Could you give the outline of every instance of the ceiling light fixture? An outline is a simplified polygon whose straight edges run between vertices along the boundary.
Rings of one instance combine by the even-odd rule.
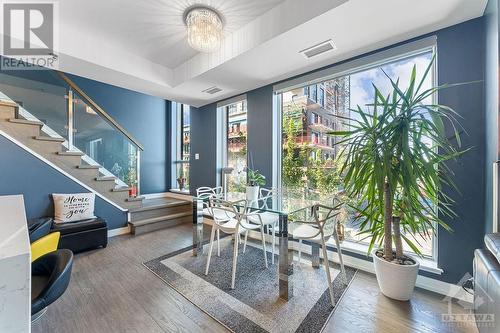
[[[223,23],[220,15],[215,11],[207,7],[196,7],[187,10],[184,16],[185,18],[185,23],[187,27],[188,43],[194,49],[198,51],[208,53],[213,52],[219,49],[222,37],[222,33]]]

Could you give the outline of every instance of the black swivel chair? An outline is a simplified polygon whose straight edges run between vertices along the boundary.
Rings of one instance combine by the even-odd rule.
[[[73,253],[69,250],[65,249],[61,249],[56,251],[48,253],[39,258],[32,263],[32,277],[31,306],[32,322],[41,317],[46,312],[46,307],[58,299],[65,291],[69,284],[73,261]]]

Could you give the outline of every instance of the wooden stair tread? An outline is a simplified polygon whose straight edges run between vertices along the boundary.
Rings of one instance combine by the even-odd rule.
[[[95,181],[115,181],[117,178],[114,176],[99,176],[101,177],[96,177]]]
[[[119,192],[128,191],[132,188],[128,187],[124,186],[125,187],[116,187],[111,190],[113,192]]]
[[[87,164],[83,165],[78,165],[77,168],[80,169],[98,169],[102,166],[98,165],[90,165]]]
[[[0,105],[5,106],[18,107],[18,104],[12,101],[6,100],[0,100]]]
[[[82,152],[76,151],[64,151],[60,152],[57,152],[58,155],[67,156],[82,156],[86,155]]]
[[[35,136],[34,139],[44,141],[61,142],[67,141],[63,138],[56,137],[44,136]]]
[[[149,224],[161,222],[183,217],[191,216],[193,212],[189,211],[191,212],[184,212],[176,213],[158,217],[149,218],[147,219],[130,222],[129,223],[135,227],[141,226]]]
[[[45,124],[39,121],[33,121],[24,119],[12,118],[8,120],[10,121],[9,122],[13,123],[29,125],[43,126]]]

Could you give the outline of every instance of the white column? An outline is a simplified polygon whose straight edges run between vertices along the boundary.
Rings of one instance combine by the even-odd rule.
[[[27,226],[23,196],[21,195],[13,196],[0,196],[0,261],[0,332],[9,332],[14,333],[23,332],[30,332],[31,316],[31,262],[30,245]]]

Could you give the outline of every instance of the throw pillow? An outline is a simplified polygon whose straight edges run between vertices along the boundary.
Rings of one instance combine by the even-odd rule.
[[[87,219],[95,218],[94,211],[95,197],[95,193],[79,193],[75,194],[52,194],[54,205],[54,223],[62,223]]]

